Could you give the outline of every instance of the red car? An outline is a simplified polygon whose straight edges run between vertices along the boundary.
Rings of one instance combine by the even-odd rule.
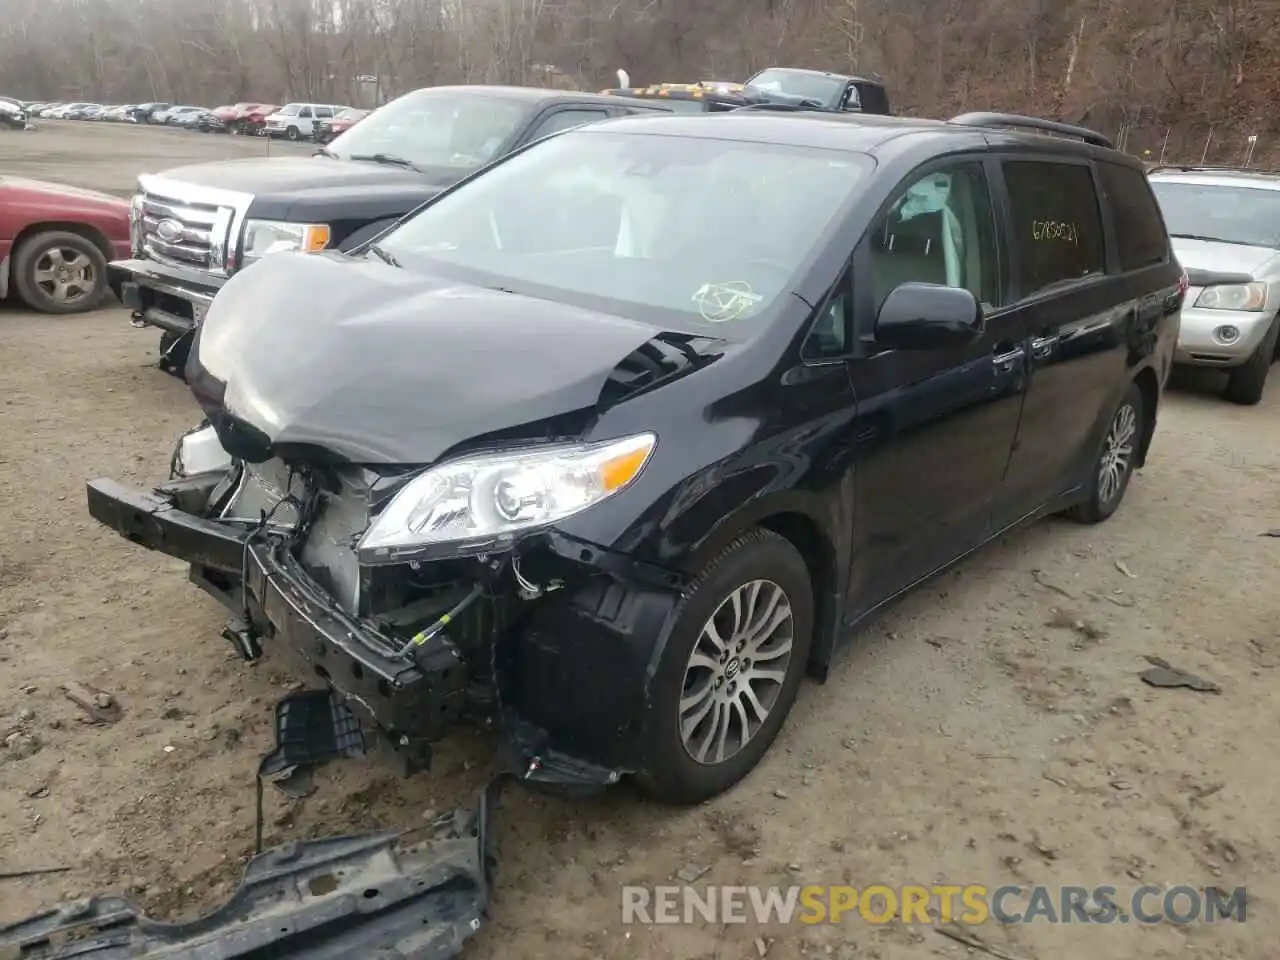
[[[232,134],[261,135],[265,129],[265,123],[266,117],[278,110],[280,106],[269,104],[245,104],[243,109],[238,112],[235,119],[228,127]]]
[[[0,300],[15,294],[31,308],[50,314],[69,314],[91,309],[100,303],[107,291],[107,261],[128,258],[131,252],[129,202],[92,191],[47,182],[0,176]]]

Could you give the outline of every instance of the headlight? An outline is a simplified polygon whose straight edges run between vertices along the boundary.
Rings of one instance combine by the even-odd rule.
[[[429,468],[400,491],[370,526],[357,547],[363,560],[382,561],[448,544],[450,555],[482,553],[511,544],[516,535],[555,523],[592,506],[625,488],[641,473],[657,442],[654,434],[642,434],[618,440],[589,445],[560,445],[471,456]]]
[[[243,244],[241,250],[242,262],[246,264],[270,253],[293,251],[314,252],[324,249],[330,241],[330,229],[328,225],[290,223],[279,221],[250,219],[245,223]]]
[[[1261,311],[1265,308],[1267,285],[1262,282],[1251,282],[1246,284],[1218,285],[1205,287],[1196,300],[1195,306],[1200,308],[1245,311]]]

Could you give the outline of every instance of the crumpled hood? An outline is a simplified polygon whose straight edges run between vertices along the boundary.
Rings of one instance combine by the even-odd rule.
[[[255,435],[257,444],[313,444],[354,463],[425,465],[467,439],[592,407],[616,364],[660,331],[623,318],[536,299],[469,286],[376,262],[331,254],[274,254],[233,277],[219,292],[200,327],[188,362],[187,379],[229,451],[249,459],[258,459],[236,447],[235,436]]]
[[[1280,255],[1280,251],[1268,248],[1174,237],[1172,243],[1175,255],[1182,266],[1189,271],[1202,271],[1215,274],[1246,274],[1257,275],[1258,268]]]

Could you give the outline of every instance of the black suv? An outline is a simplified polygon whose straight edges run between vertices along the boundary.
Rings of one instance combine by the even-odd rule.
[[[265,157],[203,163],[141,177],[133,201],[133,258],[109,265],[109,282],[137,325],[160,329],[161,367],[180,375],[194,329],[225,280],[269,253],[292,250],[349,249],[380,233],[419,204],[491,162],[539,138],[573,126],[635,113],[670,112],[670,106],[579,92],[521,87],[459,86],[422,89],[396,98],[311,157]]]
[[[459,717],[496,720],[516,770],[534,779],[601,785],[635,773],[661,798],[696,802],[725,790],[755,766],[776,736],[806,672],[824,678],[838,646],[884,603],[1015,526],[1060,512],[1086,524],[1110,518],[1147,454],[1173,357],[1186,285],[1141,166],[1093,132],[1030,118],[974,113],[948,122],[838,114],[738,110],[731,113],[608,121],[547,137],[438,196],[371,244],[350,253],[279,254],[228,281],[196,334],[185,374],[207,420],[178,442],[170,481],[150,492],[99,479],[87,485],[90,514],[129,540],[190,562],[194,581],[229,608],[227,636],[246,658],[284,654],[417,766]]]

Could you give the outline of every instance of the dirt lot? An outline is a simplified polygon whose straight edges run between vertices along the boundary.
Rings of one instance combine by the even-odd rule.
[[[808,685],[771,757],[735,791],[701,809],[671,811],[644,802],[625,789],[595,802],[566,802],[512,790],[500,808],[498,897],[492,922],[467,951],[471,959],[658,960],[777,958],[919,958],[976,954],[922,926],[874,925],[854,916],[838,926],[622,926],[621,885],[666,883],[681,868],[707,869],[697,884],[1112,884],[1124,894],[1142,883],[1249,888],[1247,924],[981,927],[976,933],[1005,956],[1028,960],[1275,957],[1280,886],[1280,760],[1270,750],[1280,718],[1280,593],[1273,591],[1280,541],[1258,535],[1280,524],[1280,384],[1257,409],[1234,408],[1215,397],[1210,379],[1167,394],[1151,458],[1113,521],[1093,529],[1054,520],[1007,537],[864,629],[824,686]],[[269,706],[294,681],[271,663],[243,666],[218,636],[223,614],[185,581],[181,565],[131,547],[86,517],[83,481],[103,475],[143,484],[162,478],[174,437],[197,416],[183,385],[153,368],[155,334],[132,329],[119,309],[54,320],[0,308],[0,737],[20,731],[0,760],[0,922],[96,889],[127,889],[158,913],[191,908],[227,893],[253,845],[253,770],[270,745]],[[268,792],[268,840],[407,825],[467,800],[484,778],[489,746],[478,736],[446,745],[434,773],[403,782],[360,760],[323,771],[315,794],[296,804]],[[261,145],[170,133],[50,130],[0,142],[0,168],[124,190],[138,170]],[[110,690],[126,711],[116,725],[90,726],[58,689],[73,680]],[[1220,694],[1147,687],[1137,678],[1151,654],[1221,684]],[[63,865],[70,873],[7,881],[2,872]],[[90,146],[113,159],[89,162]]]

